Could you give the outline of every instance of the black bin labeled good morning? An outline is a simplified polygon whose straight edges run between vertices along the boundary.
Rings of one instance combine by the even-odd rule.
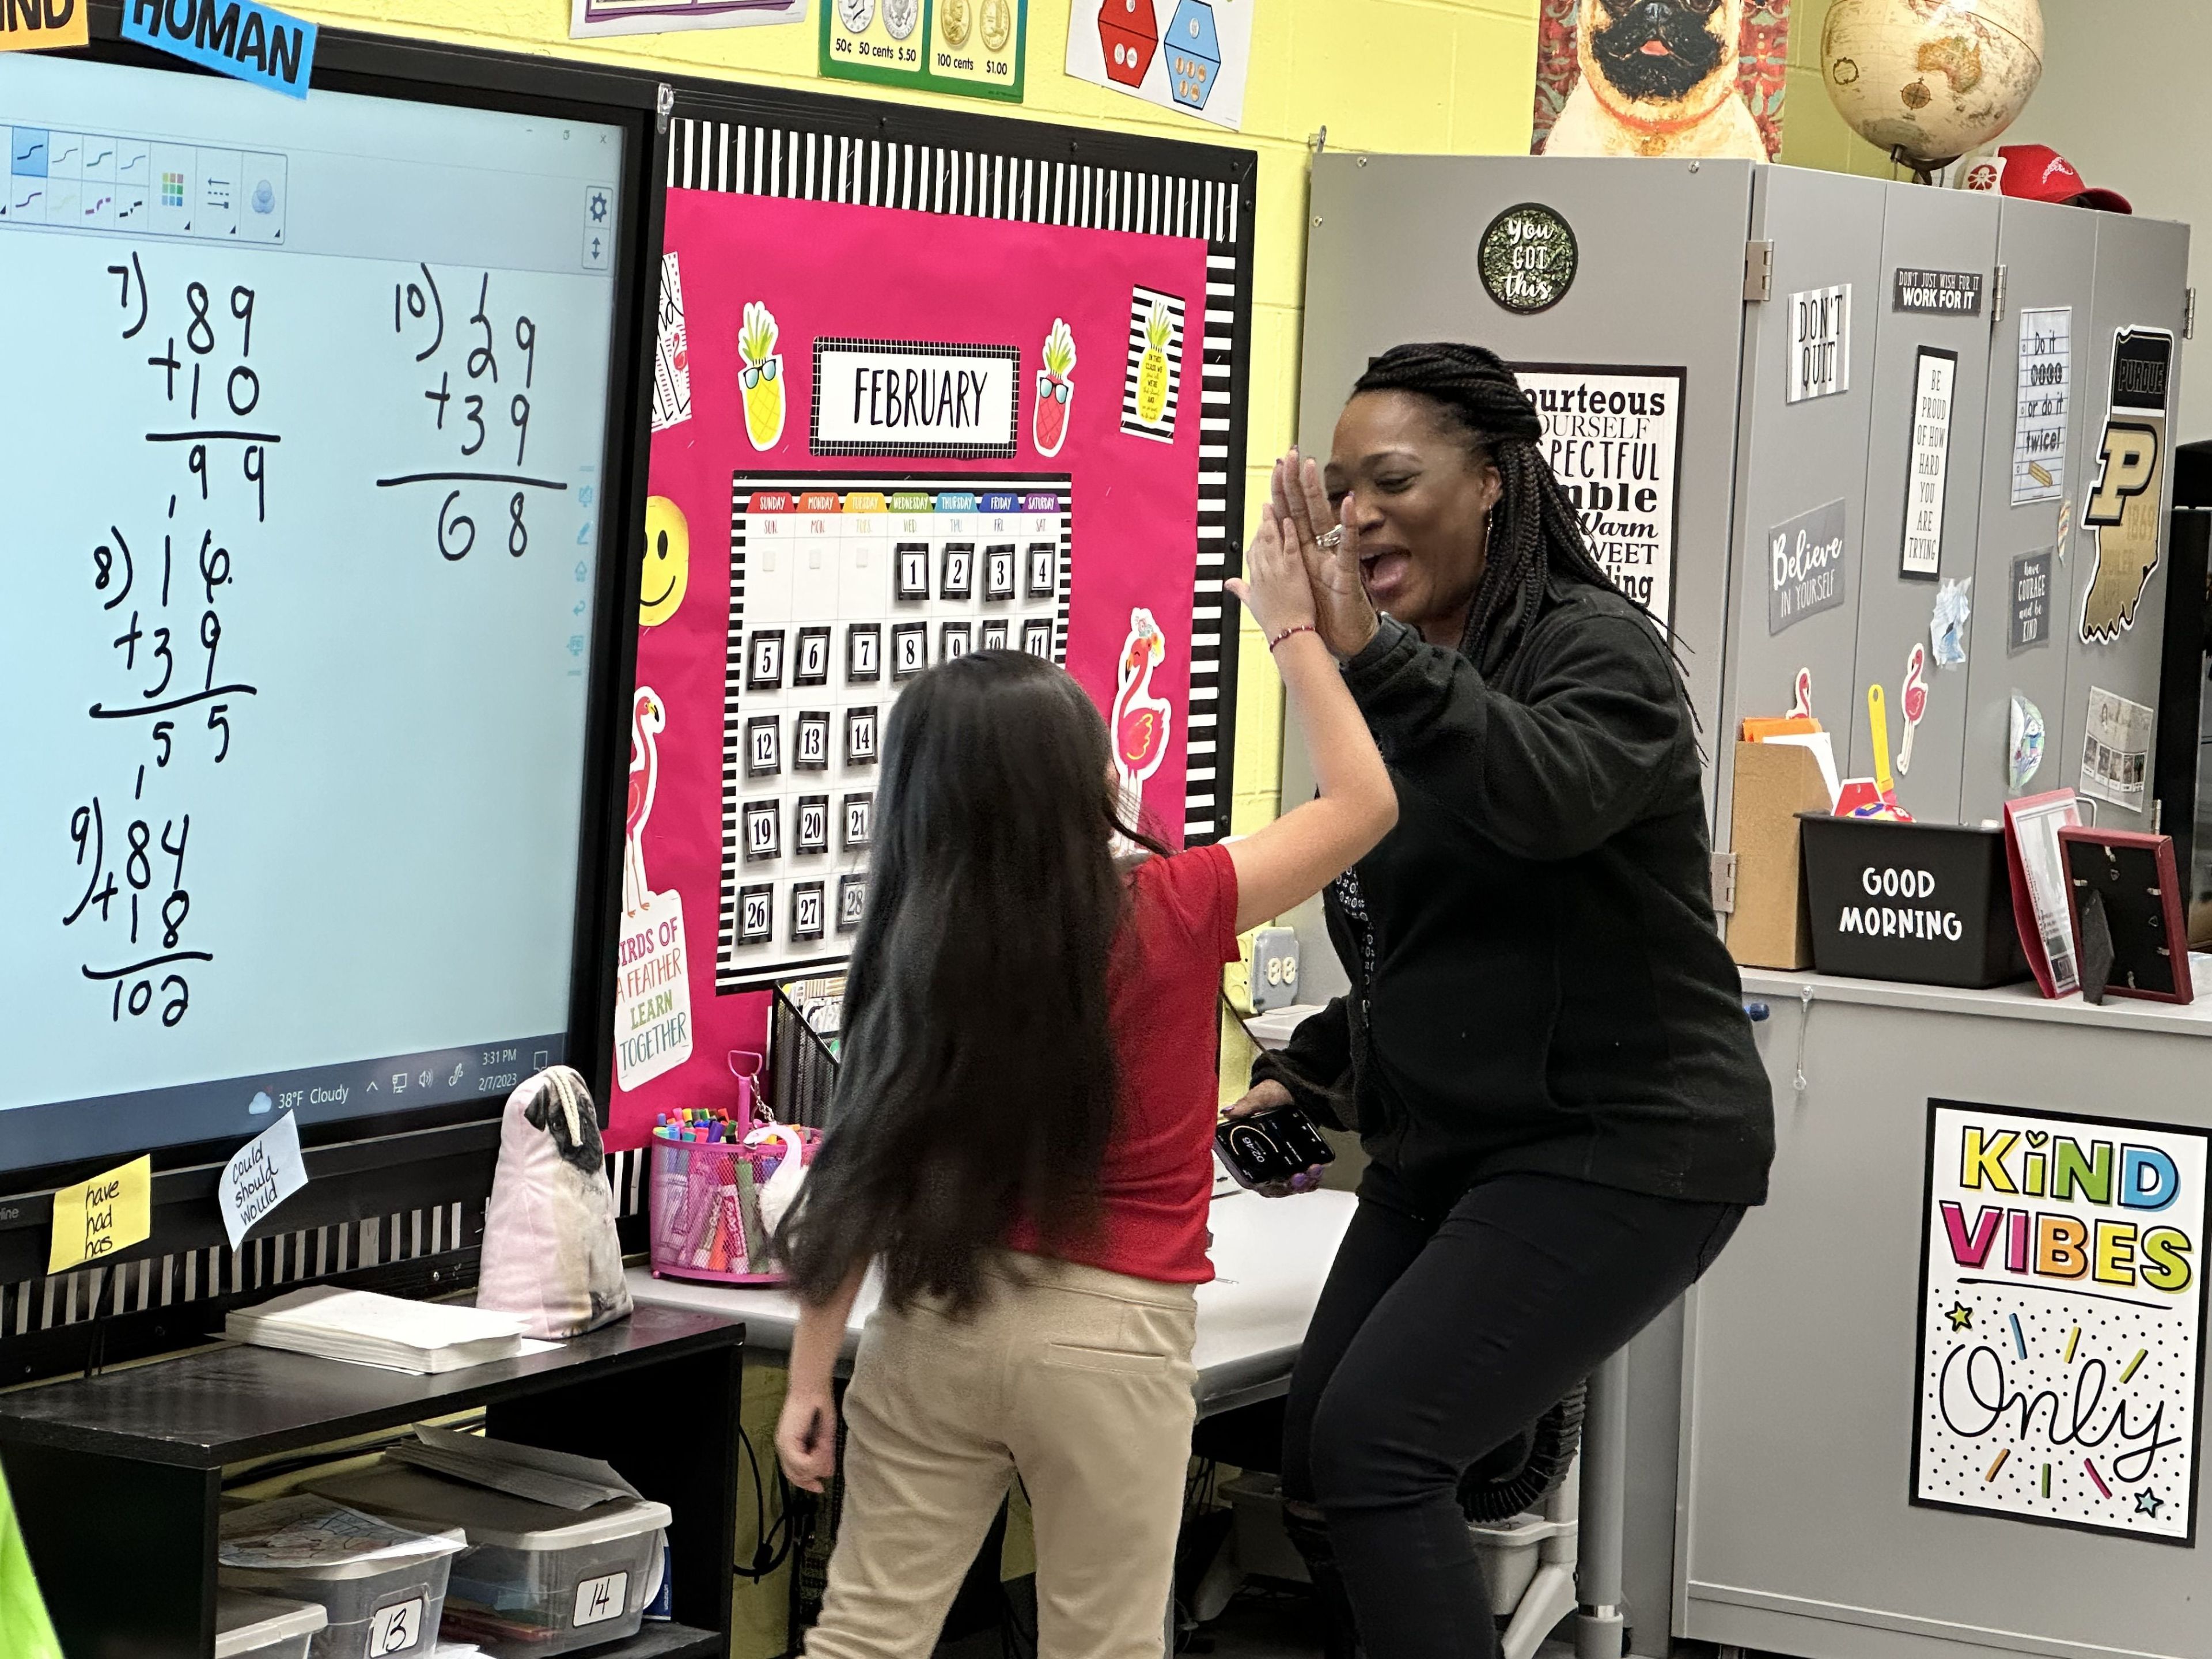
[[[1808,812],[1800,816],[1802,849],[1815,967],[1822,974],[1973,988],[1994,987],[2025,978],[2028,972],[2014,924],[2002,829],[1844,817]]]

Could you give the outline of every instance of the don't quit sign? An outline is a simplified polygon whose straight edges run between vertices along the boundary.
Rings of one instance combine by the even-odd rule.
[[[1930,1104],[1912,1498],[1915,1503],[2187,1544],[2193,1541],[2206,1209],[2207,1135],[2159,1126],[1934,1100]]]
[[[1849,389],[1850,284],[1796,293],[1790,296],[1790,348],[1789,356],[1788,402],[1791,404],[1842,393]]]

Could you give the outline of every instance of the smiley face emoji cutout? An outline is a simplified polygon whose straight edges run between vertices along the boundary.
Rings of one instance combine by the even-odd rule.
[[[646,519],[647,537],[641,583],[640,623],[645,627],[667,622],[681,605],[688,587],[690,554],[688,523],[679,508],[668,497],[655,495],[648,498]]]

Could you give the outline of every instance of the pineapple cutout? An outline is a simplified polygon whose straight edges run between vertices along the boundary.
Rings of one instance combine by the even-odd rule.
[[[1064,443],[1068,430],[1074,386],[1071,378],[1078,359],[1073,335],[1064,319],[1056,318],[1043,348],[1043,367],[1038,375],[1032,428],[1033,442],[1040,457],[1056,456]]]
[[[1125,388],[1121,427],[1125,434],[1163,442],[1173,442],[1178,407],[1185,329],[1185,303],[1181,298],[1141,287],[1133,288],[1129,343],[1128,374]]]
[[[738,343],[742,363],[739,378],[748,437],[757,451],[773,450],[782,436],[786,406],[782,357],[775,349],[780,333],[775,316],[758,301],[745,303]]]

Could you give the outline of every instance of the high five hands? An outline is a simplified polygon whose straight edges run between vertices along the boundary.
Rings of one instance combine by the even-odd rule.
[[[1362,581],[1355,496],[1347,491],[1339,507],[1331,507],[1318,465],[1293,447],[1272,470],[1270,509],[1282,534],[1295,544],[1309,576],[1316,625],[1324,642],[1341,661],[1357,654],[1374,637],[1378,617]]]
[[[1340,514],[1330,507],[1317,465],[1294,448],[1273,465],[1270,501],[1261,506],[1260,525],[1247,551],[1246,575],[1227,582],[1228,590],[1244,604],[1270,641],[1302,626],[1311,626],[1340,660],[1357,653],[1374,635],[1377,616],[1362,586],[1353,498],[1346,495]]]

